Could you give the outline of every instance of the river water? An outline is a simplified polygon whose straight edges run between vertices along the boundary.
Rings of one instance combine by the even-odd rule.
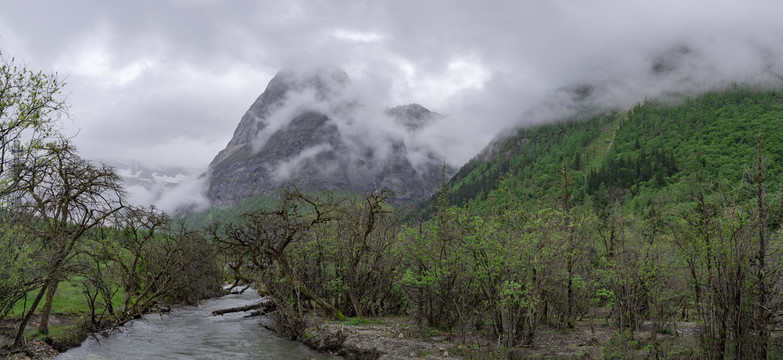
[[[71,349],[61,354],[56,359],[228,359],[339,359],[339,357],[320,354],[300,343],[283,338],[259,325],[259,317],[243,318],[247,313],[235,313],[212,317],[211,312],[215,310],[247,305],[257,303],[260,299],[255,291],[248,290],[243,294],[231,294],[219,298],[204,300],[200,306],[175,308],[168,314],[148,314],[141,319],[130,322],[108,337],[99,336],[88,338],[80,347]]]

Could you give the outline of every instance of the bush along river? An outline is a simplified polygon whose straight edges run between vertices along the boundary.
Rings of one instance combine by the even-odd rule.
[[[88,337],[80,347],[71,349],[59,355],[56,359],[237,359],[340,359],[340,357],[317,353],[303,344],[286,339],[262,327],[259,323],[259,317],[244,317],[248,313],[240,312],[213,316],[212,311],[257,303],[261,300],[257,293],[249,289],[242,294],[231,294],[217,298],[204,300],[200,306],[175,308],[164,314],[147,314],[143,318],[130,322],[107,336],[97,335]]]

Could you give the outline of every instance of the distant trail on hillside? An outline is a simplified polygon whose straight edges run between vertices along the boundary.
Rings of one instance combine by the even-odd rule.
[[[609,145],[608,145],[605,153],[604,154],[604,159],[610,150],[614,142],[615,137],[617,133],[617,128],[614,129],[612,137],[610,140]]]
[[[605,153],[604,152],[604,157],[605,159],[610,150],[613,144],[618,131],[619,131],[620,125],[623,121],[627,120],[627,113],[619,123],[618,123],[613,132],[612,137],[610,140]]]

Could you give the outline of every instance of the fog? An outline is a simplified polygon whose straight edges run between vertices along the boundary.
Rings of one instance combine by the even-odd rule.
[[[286,68],[270,82],[268,93],[259,98],[260,103],[253,106],[247,116],[254,120],[249,128],[250,138],[248,142],[253,152],[274,151],[265,147],[269,138],[291,122],[295,117],[309,112],[325,115],[330,120],[326,126],[333,126],[339,139],[333,139],[330,134],[322,134],[321,143],[305,144],[296,156],[281,160],[277,165],[269,168],[278,182],[288,182],[292,174],[309,159],[314,159],[318,154],[329,151],[344,152],[354,159],[361,159],[366,171],[377,174],[382,171],[393,151],[400,155],[399,147],[404,146],[406,155],[413,166],[422,169],[433,166],[439,167],[446,158],[443,154],[438,154],[432,140],[425,137],[428,129],[443,126],[435,122],[444,117],[421,109],[423,119],[413,119],[393,116],[390,111],[394,104],[383,103],[378,100],[388,100],[388,96],[378,96],[379,91],[389,91],[380,85],[378,79],[365,76],[353,81],[342,69],[325,67],[315,64],[308,65],[299,63],[296,68]],[[309,161],[310,166],[322,166],[321,173],[333,173],[335,164],[320,164],[316,161]],[[284,86],[287,90],[283,97],[272,103],[269,96]],[[243,131],[236,139],[244,139],[247,135]]]
[[[242,115],[279,69],[324,66],[345,69],[367,112],[400,104],[417,103],[444,116],[409,141],[444,154],[448,162],[457,167],[473,157],[497,135],[515,127],[555,120],[590,107],[627,108],[647,98],[676,98],[737,83],[765,87],[780,87],[783,70],[783,2],[769,0],[675,1],[638,2],[601,0],[585,1],[371,1],[240,1],[228,3],[213,1],[139,1],[122,3],[88,0],[61,2],[34,0],[5,3],[0,19],[0,52],[23,60],[32,69],[58,72],[68,83],[66,91],[73,120],[67,129],[86,158],[136,161],[150,167],[182,166],[198,174],[227,143]],[[355,129],[359,138],[372,138],[360,132],[386,128],[388,118],[356,114],[356,120],[379,122]]]

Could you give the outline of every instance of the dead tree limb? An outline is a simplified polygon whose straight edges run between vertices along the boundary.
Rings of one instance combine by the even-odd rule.
[[[251,310],[260,310],[260,315],[268,312],[274,310],[274,304],[270,302],[263,302],[265,303],[260,303],[243,306],[224,309],[216,310],[212,312],[212,316],[223,315],[229,313],[250,311]]]

